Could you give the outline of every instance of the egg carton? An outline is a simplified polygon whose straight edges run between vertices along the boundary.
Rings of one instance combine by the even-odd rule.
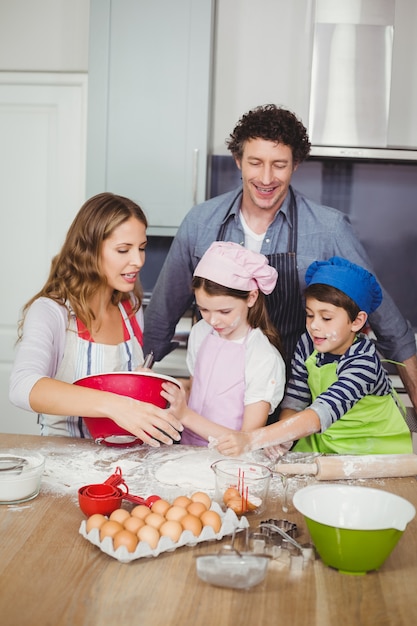
[[[156,557],[161,553],[174,551],[178,548],[184,546],[194,546],[200,543],[207,541],[219,540],[228,535],[232,535],[236,531],[243,530],[249,527],[249,523],[246,517],[238,517],[230,508],[224,513],[217,503],[213,502],[211,508],[219,514],[222,520],[222,525],[219,532],[215,533],[213,528],[209,526],[204,526],[202,531],[197,538],[190,530],[183,531],[178,541],[174,542],[167,536],[161,537],[155,549],[151,549],[149,545],[143,541],[139,542],[134,552],[129,552],[125,546],[121,546],[114,551],[112,538],[106,537],[100,542],[99,529],[94,528],[87,534],[86,527],[86,520],[82,520],[79,531],[82,536],[95,546],[99,547],[101,551],[123,563],[127,563],[140,558],[151,557]]]

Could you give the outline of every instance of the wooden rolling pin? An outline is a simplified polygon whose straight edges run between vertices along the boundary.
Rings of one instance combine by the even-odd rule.
[[[288,475],[313,475],[319,480],[326,480],[370,478],[404,477],[417,475],[417,454],[400,454],[380,455],[339,455],[319,456],[309,463],[277,463],[274,468],[275,472]]]

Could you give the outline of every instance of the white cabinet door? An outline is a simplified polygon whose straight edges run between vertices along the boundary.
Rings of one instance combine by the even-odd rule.
[[[21,306],[43,286],[48,274],[51,260],[61,247],[66,231],[85,198],[85,160],[87,93],[87,76],[83,74],[27,73],[0,72],[0,268],[0,291],[2,295],[0,314],[0,432],[22,432],[40,434],[36,421],[36,415],[13,407],[8,401],[8,384],[17,333],[17,324]]]
[[[106,190],[130,197],[141,205],[149,219],[149,234],[172,235],[192,205],[205,199],[208,124],[210,89],[210,71],[213,0],[91,0],[90,31],[87,184],[88,196]]]

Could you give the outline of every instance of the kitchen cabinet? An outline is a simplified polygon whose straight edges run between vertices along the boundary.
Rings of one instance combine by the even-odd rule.
[[[180,222],[191,206],[206,198],[206,174],[214,1],[210,0],[157,0],[150,2],[143,0],[91,0],[90,26],[88,127],[87,154],[87,191],[90,196],[105,190],[130,197],[141,205],[148,217],[150,226],[148,233],[155,235],[174,235]]]
[[[306,123],[308,119],[314,8],[314,0],[239,0],[217,0],[216,14],[214,68],[215,86],[213,94],[213,118],[210,150],[213,155],[229,155],[225,142],[241,115],[256,106],[271,103],[283,106],[293,111]]]
[[[313,46],[309,130],[313,156],[324,156],[370,158],[382,158],[388,160],[417,160],[416,85],[417,73],[416,69],[417,47],[414,34],[417,26],[417,7],[414,0],[362,0],[360,12],[354,3],[347,3],[343,0],[315,0],[316,7]]]
[[[79,208],[85,200],[85,163],[87,94],[88,88],[87,76],[83,73],[27,72],[0,71],[0,265],[2,269],[0,277],[0,291],[3,295],[0,313],[0,431],[39,434],[36,415],[11,405],[8,399],[9,380],[15,353],[18,320],[21,316],[21,308],[43,285],[48,275],[51,259],[61,247],[67,230]]]

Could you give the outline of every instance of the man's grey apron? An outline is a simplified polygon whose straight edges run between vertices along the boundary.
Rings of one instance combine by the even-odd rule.
[[[287,372],[298,340],[305,329],[305,311],[300,291],[297,268],[297,246],[298,218],[294,193],[290,185],[289,189],[290,195],[289,219],[290,231],[287,252],[266,255],[270,265],[278,271],[278,280],[274,291],[266,297],[266,302],[271,321],[280,333],[285,351],[284,357],[287,363]],[[228,218],[236,199],[234,199],[218,232],[217,240],[225,241]]]

